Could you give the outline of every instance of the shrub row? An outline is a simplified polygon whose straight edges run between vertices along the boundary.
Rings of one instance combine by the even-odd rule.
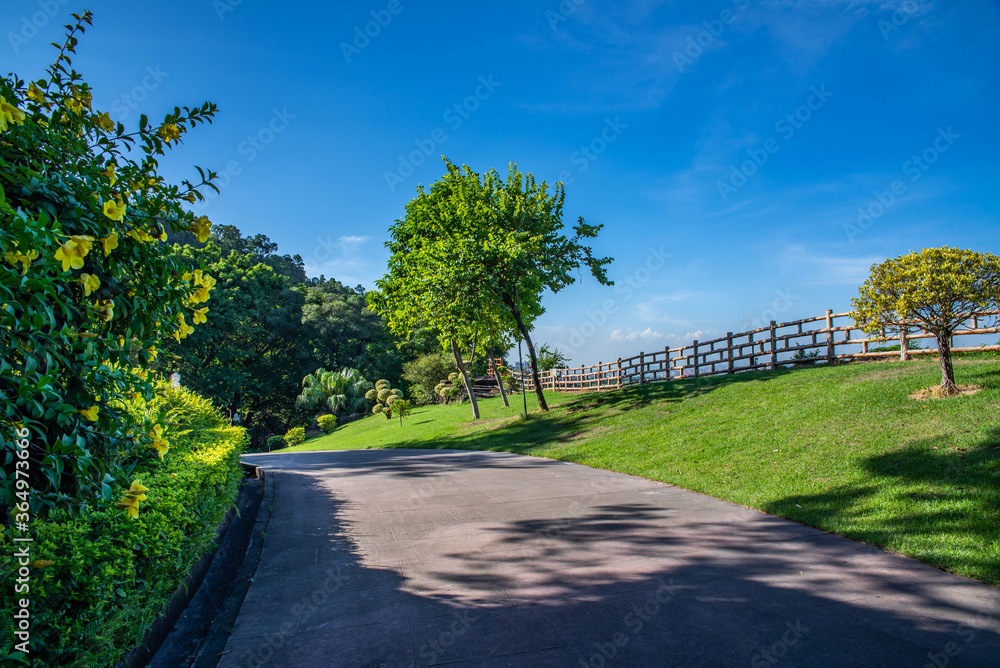
[[[114,666],[140,639],[192,567],[211,547],[215,530],[236,499],[241,472],[238,459],[246,444],[246,431],[232,426],[208,401],[183,388],[173,388],[160,384],[152,401],[130,403],[124,407],[139,423],[157,415],[167,418],[164,435],[171,445],[164,459],[150,458],[140,461],[129,477],[147,489],[136,519],[129,518],[128,509],[114,503],[78,515],[56,509],[45,520],[31,524],[31,561],[27,592],[15,594],[14,585],[20,565],[12,556],[21,545],[0,529],[0,547],[6,576],[0,600],[4,622],[10,621],[22,598],[30,601],[31,624],[28,656],[16,651],[17,638],[5,631],[0,649],[0,663],[54,666]],[[127,499],[124,488],[115,491],[116,500]]]

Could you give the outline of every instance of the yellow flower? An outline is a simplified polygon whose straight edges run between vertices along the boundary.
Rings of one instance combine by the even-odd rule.
[[[194,310],[193,320],[194,324],[202,324],[207,322],[207,317],[208,307],[204,307],[200,309]]]
[[[145,369],[136,369],[134,372],[137,377],[144,381],[148,380],[148,371]]]
[[[57,562],[50,560],[35,559],[28,563],[33,568],[46,568],[55,564]]]
[[[119,240],[117,232],[113,232],[108,237],[100,239],[103,249],[104,255],[107,256],[114,250],[118,248]]]
[[[114,221],[122,221],[128,207],[120,200],[115,201],[109,200],[105,202],[103,208],[104,214],[110,219]]]
[[[89,252],[94,241],[93,237],[81,235],[74,235],[69,237],[68,241],[57,249],[55,255],[55,259],[61,260],[64,272],[73,269],[80,269],[83,265],[83,259]]]
[[[164,142],[169,143],[176,140],[180,137],[181,131],[177,124],[165,124],[159,129],[158,134]]]
[[[110,115],[106,112],[102,112],[96,116],[96,122],[98,126],[107,132],[113,132],[116,126],[114,122],[110,119]]]
[[[104,173],[109,179],[111,187],[116,183],[117,179],[115,171],[115,163],[109,163]]]
[[[139,512],[139,502],[147,499],[145,492],[148,492],[149,490],[134,480],[129,489],[125,491],[125,495],[119,506],[127,510],[130,519],[137,519]]]
[[[23,253],[16,250],[5,254],[6,258],[10,264],[14,265],[20,262],[23,266],[22,275],[26,273],[34,259],[36,259],[39,255],[38,251],[32,250],[27,253]]]
[[[103,312],[101,319],[105,322],[110,322],[114,317],[114,301],[106,301],[101,304],[98,308]]]
[[[89,297],[93,292],[100,288],[101,283],[99,277],[84,272],[80,277],[80,281],[83,285],[85,297]]]
[[[147,351],[148,355],[150,356],[150,360],[156,360],[157,358],[158,352],[156,348],[154,347],[150,347]]]
[[[168,237],[166,230],[162,230],[158,238],[163,242],[166,242]]]
[[[78,115],[82,115],[84,110],[84,106],[78,99],[74,98],[69,98],[66,103],[67,107],[74,113]]]
[[[206,216],[201,216],[194,220],[191,232],[194,232],[199,242],[204,243],[206,242],[209,236],[211,228],[211,223]]]
[[[129,232],[129,236],[136,240],[136,241],[149,243],[153,241],[154,237],[144,230],[134,229]]]
[[[3,96],[0,96],[0,132],[6,131],[9,127],[9,123],[23,124],[26,117],[25,113],[7,102]]]
[[[99,410],[98,406],[93,406],[87,409],[77,411],[91,422],[96,422],[98,418]]]
[[[43,92],[35,83],[31,83],[28,88],[27,95],[30,99],[42,105],[47,106],[48,102]]]
[[[209,290],[212,290],[216,283],[216,280],[211,276],[207,274],[204,274],[201,282],[203,286]]]
[[[191,334],[195,330],[192,326],[187,324],[185,320],[184,314],[178,314],[177,318],[179,323],[178,329],[174,332],[173,337],[179,342]]]
[[[197,196],[193,193],[189,193],[181,196],[180,198],[190,203],[195,203],[197,200]]]
[[[156,425],[153,432],[149,433],[149,435],[154,441],[147,446],[156,450],[160,459],[162,460],[165,453],[169,451],[169,444],[167,440],[163,438],[162,432],[162,428],[160,425]]]

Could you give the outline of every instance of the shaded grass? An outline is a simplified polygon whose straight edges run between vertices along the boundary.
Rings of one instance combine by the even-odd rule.
[[[420,407],[403,424],[377,417],[361,420],[287,451],[391,447],[499,450],[563,460],[655,479],[769,512],[915,557],[933,565],[992,584],[1000,584],[1000,360],[982,355],[956,361],[958,381],[985,388],[974,396],[919,402],[909,398],[910,393],[940,382],[936,360],[863,364],[754,373],[644,385],[619,392],[582,395],[548,394],[551,412],[543,414],[529,395],[530,420],[518,419],[519,395],[506,410],[498,399],[480,402],[484,419],[473,424],[469,405]]]

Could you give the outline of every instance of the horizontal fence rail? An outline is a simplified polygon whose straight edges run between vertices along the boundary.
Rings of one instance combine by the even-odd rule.
[[[740,333],[729,333],[724,337],[708,341],[694,341],[691,345],[647,353],[607,363],[539,372],[542,389],[564,392],[589,392],[617,390],[630,385],[684,378],[721,375],[799,365],[831,363],[895,357],[905,361],[914,355],[937,354],[937,348],[913,348],[914,342],[936,338],[916,323],[901,331],[897,337],[872,337],[856,326],[851,313],[834,313],[829,309],[825,315],[780,324],[773,321],[766,327]],[[954,338],[1000,333],[1000,311],[992,310],[970,316]],[[955,346],[953,340],[952,352],[999,351],[1000,345],[965,347]],[[534,380],[527,371],[515,374],[530,392],[534,390]],[[900,350],[876,350],[896,344]]]

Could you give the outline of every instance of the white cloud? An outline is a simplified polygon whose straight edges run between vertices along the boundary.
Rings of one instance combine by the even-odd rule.
[[[665,338],[663,334],[650,328],[641,331],[637,331],[631,328],[613,330],[610,336],[610,340],[618,342],[635,341],[650,341],[661,340]]]

